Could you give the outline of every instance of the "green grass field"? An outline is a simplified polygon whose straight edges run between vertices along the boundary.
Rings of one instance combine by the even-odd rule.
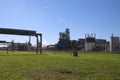
[[[50,53],[52,52],[44,52],[44,54],[40,55],[36,55],[35,52],[9,52],[7,55],[5,51],[1,51],[0,54],[0,80],[120,80],[120,54],[111,53],[93,52],[86,53],[84,52],[79,52],[79,56],[78,57],[74,57],[73,58],[72,53],[62,52]]]

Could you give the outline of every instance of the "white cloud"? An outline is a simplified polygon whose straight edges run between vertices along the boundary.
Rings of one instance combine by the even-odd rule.
[[[45,47],[50,44],[50,43],[45,40],[43,40],[42,45],[44,47]]]

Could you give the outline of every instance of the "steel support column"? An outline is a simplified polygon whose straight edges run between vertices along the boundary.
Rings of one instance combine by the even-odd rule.
[[[42,53],[42,34],[36,34],[37,42],[37,46],[36,51],[37,55],[39,51],[41,55]],[[39,39],[40,36],[40,41]]]
[[[36,54],[38,54],[38,35],[36,33],[36,46],[37,44],[36,49]]]
[[[42,34],[40,34],[40,54],[42,54]]]

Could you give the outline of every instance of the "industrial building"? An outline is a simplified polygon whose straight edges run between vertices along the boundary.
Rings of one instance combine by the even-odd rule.
[[[78,39],[77,43],[78,45],[78,50],[84,51],[85,49],[85,39]]]
[[[105,51],[108,52],[110,51],[110,42],[108,40],[105,45]]]
[[[68,28],[64,31],[66,32],[60,32],[59,35],[58,48],[60,50],[69,50],[70,48],[70,32]]]
[[[112,51],[116,52],[120,51],[120,42],[119,37],[113,36],[113,34],[110,38],[110,41],[108,41],[105,39],[96,39],[96,35],[95,33],[87,34],[89,33],[85,34],[85,38],[83,38],[85,39],[81,38],[77,40],[70,40],[70,30],[68,28],[64,31],[66,32],[60,32],[59,35],[59,40],[57,44],[56,43],[57,47],[56,45],[56,50],[73,50],[88,51],[100,51],[111,52],[109,51],[114,52]]]
[[[119,37],[113,36],[113,33],[112,36],[110,38],[110,50],[111,52],[115,52],[118,51],[116,52],[120,51],[120,45],[119,47],[120,43]]]
[[[32,49],[33,51],[33,46],[29,44],[31,43],[27,42],[29,43],[16,43],[12,40],[11,42],[3,41],[4,40],[1,41],[0,39],[0,50],[12,50],[25,51],[30,51]],[[31,48],[31,49],[30,50],[30,48]]]
[[[88,51],[93,51],[95,48],[95,34],[85,34],[85,50]]]
[[[107,45],[107,43],[105,39],[96,39],[95,42],[96,47],[96,51],[108,51],[106,50],[107,46],[106,43]]]

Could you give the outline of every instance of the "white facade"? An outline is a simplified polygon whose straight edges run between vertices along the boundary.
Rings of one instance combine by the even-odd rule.
[[[85,45],[85,50],[88,51],[92,51],[95,47],[95,43],[91,42],[86,42]]]
[[[111,53],[113,51],[119,51],[119,37],[113,37],[112,35],[110,42],[110,49]]]

